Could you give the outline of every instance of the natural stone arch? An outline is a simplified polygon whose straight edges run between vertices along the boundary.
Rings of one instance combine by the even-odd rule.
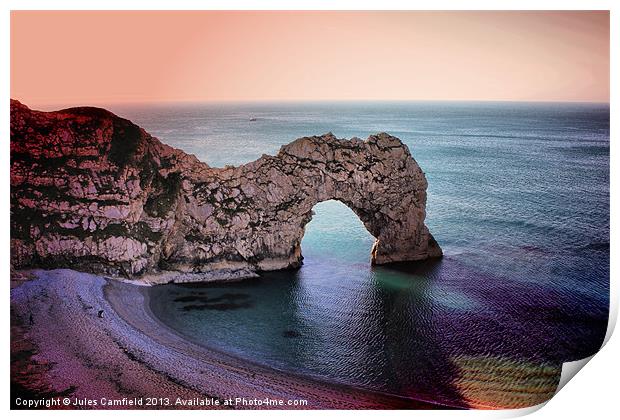
[[[375,239],[371,259],[374,264],[420,260],[441,255],[441,250],[424,224],[427,181],[405,144],[385,133],[370,136],[365,142],[359,139],[341,140],[331,134],[302,138],[282,147],[276,156],[265,155],[253,162],[236,167],[212,168],[192,156],[163,144],[129,121],[98,108],[75,108],[54,112],[33,111],[16,101],[11,101],[11,262],[14,267],[38,266],[61,267],[132,276],[170,271],[196,273],[196,277],[167,277],[173,280],[245,277],[257,271],[299,267],[302,261],[300,243],[314,204],[331,199],[340,201],[352,209]]]
[[[424,224],[427,183],[424,174],[411,156],[407,147],[396,138],[383,133],[370,137],[365,142],[359,139],[341,140],[330,134],[322,136],[301,138],[283,147],[276,156],[265,156],[254,162],[236,168],[234,179],[241,179],[253,190],[266,191],[267,194],[251,195],[256,212],[253,216],[277,227],[252,235],[257,241],[255,247],[248,252],[248,256],[257,256],[257,268],[265,270],[300,266],[301,260],[300,245],[306,224],[311,218],[312,209],[317,203],[329,200],[338,200],[350,208],[360,219],[371,235],[376,238],[371,257],[372,263],[379,264],[400,261],[411,261],[440,256],[442,252]]]

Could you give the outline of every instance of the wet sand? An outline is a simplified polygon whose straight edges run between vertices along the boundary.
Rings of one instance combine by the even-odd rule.
[[[69,398],[71,405],[51,408],[162,408],[309,409],[428,409],[447,408],[431,403],[323,382],[270,369],[202,347],[183,338],[157,320],[150,311],[144,287],[69,270],[29,271],[31,280],[12,282],[11,299],[11,366],[12,400],[21,395],[25,398]],[[121,401],[119,405],[103,405],[102,398],[109,400],[142,399],[140,406]],[[283,400],[282,405],[251,403],[255,400]],[[289,405],[289,400],[306,400],[307,404]],[[235,398],[245,398],[246,403],[235,403]],[[196,405],[195,402],[209,402],[211,405]],[[97,401],[97,406],[90,405],[87,400]],[[233,405],[225,404],[231,398]],[[146,407],[147,401],[155,404]]]

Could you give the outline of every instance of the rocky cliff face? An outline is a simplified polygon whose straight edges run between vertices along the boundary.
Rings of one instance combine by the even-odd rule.
[[[11,101],[11,259],[13,266],[70,267],[78,270],[132,277],[162,272],[175,273],[171,281],[190,278],[177,273],[194,273],[200,278],[246,277],[257,271],[299,267],[302,260],[300,243],[315,204],[330,199],[340,200],[356,213],[376,240],[371,257],[374,264],[419,260],[441,255],[441,250],[424,224],[427,182],[423,173],[405,146],[397,138],[381,133],[366,139],[339,140],[331,134],[302,138],[282,147],[276,156],[264,156],[253,162],[237,167],[213,168],[180,150],[169,147],[129,121],[99,108],[74,108],[53,112],[33,111],[16,101]]]

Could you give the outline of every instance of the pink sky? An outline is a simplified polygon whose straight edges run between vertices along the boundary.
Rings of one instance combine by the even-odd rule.
[[[230,12],[196,11],[186,12],[102,11],[76,12],[12,11],[11,16],[11,96],[31,106],[50,104],[70,105],[162,101],[283,100],[462,100],[609,101],[609,12],[603,12],[298,12]]]

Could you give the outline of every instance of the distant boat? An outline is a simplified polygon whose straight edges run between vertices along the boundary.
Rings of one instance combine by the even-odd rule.
[[[252,117],[248,120],[252,122],[257,121],[257,118],[256,117]]]

